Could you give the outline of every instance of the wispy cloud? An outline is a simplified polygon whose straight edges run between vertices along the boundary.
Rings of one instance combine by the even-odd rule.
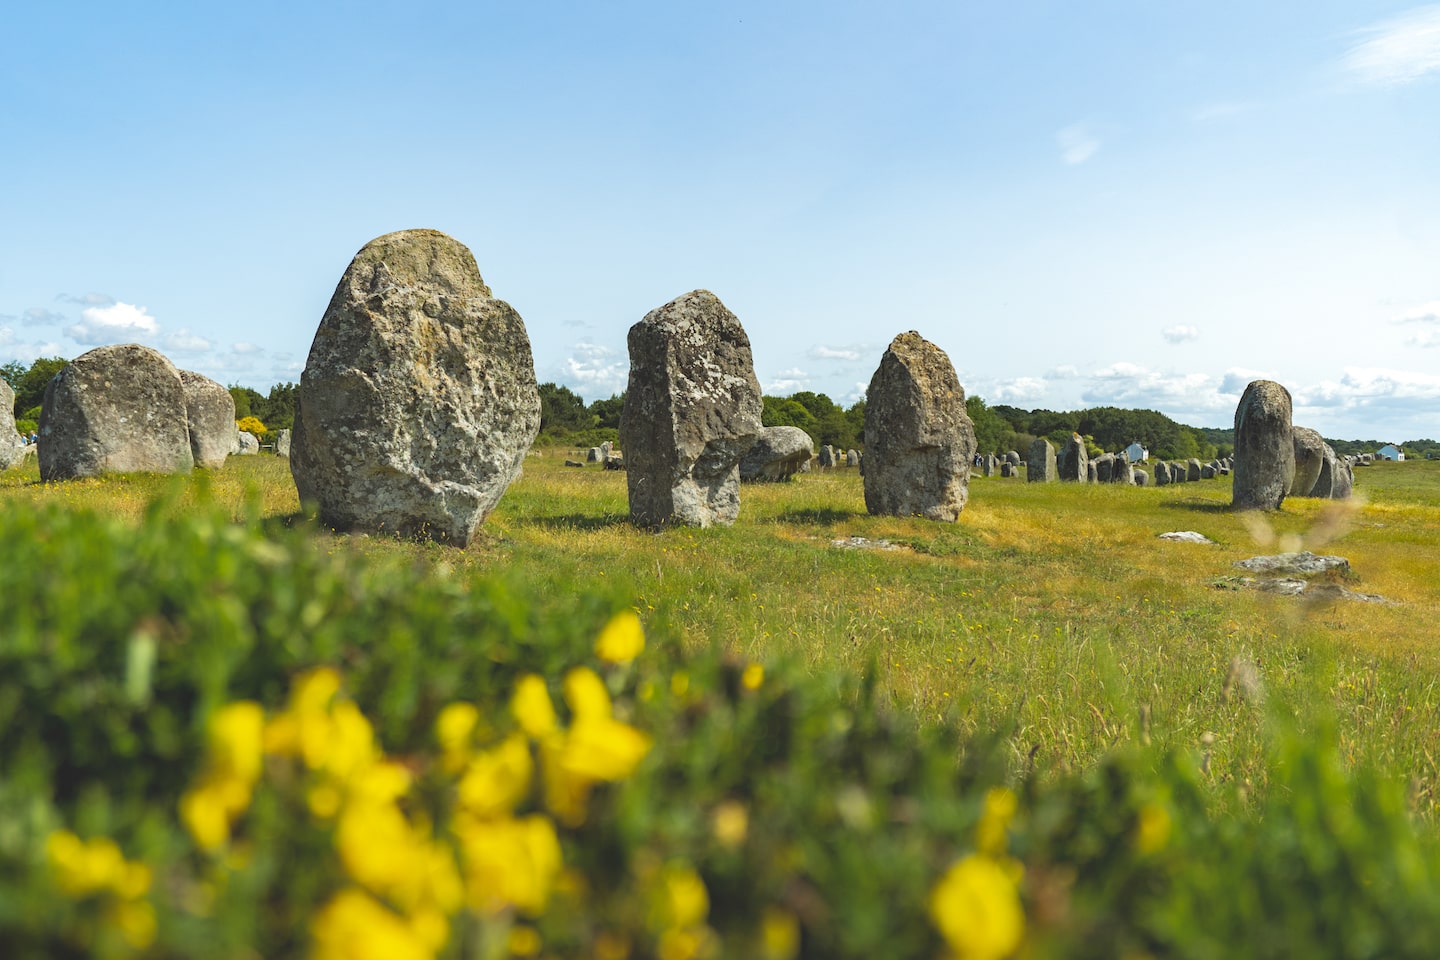
[[[1410,83],[1432,73],[1440,72],[1440,5],[1426,5],[1358,31],[1364,38],[1355,43],[1344,55],[1342,65],[1363,82],[1380,86],[1395,86]]]
[[[81,295],[74,295],[63,293],[57,294],[56,300],[85,306],[100,307],[111,306],[117,302],[115,298],[107,294],[92,292]]]
[[[145,307],[115,301],[112,305],[89,307],[82,311],[81,320],[65,328],[65,335],[80,344],[88,346],[106,345],[140,337],[153,337],[158,333],[159,325],[155,318],[149,314]]]
[[[176,353],[201,353],[211,350],[214,346],[213,342],[201,336],[193,334],[187,329],[183,329],[168,333],[161,338],[161,345],[164,350]]]
[[[1061,151],[1061,160],[1068,165],[1082,164],[1095,154],[1100,147],[1100,141],[1085,124],[1074,124],[1061,129],[1055,136]]]
[[[861,360],[862,355],[861,347],[851,346],[836,347],[824,345],[814,345],[807,352],[807,356],[814,360],[833,360],[853,362]]]
[[[1171,344],[1178,344],[1199,339],[1199,329],[1190,325],[1174,325],[1161,330],[1162,337]]]
[[[559,381],[575,389],[584,396],[594,398],[617,394],[626,388],[628,377],[628,357],[608,347],[591,343],[579,343],[574,346],[570,357],[563,361]]]
[[[1218,389],[1220,393],[1234,396],[1238,399],[1250,383],[1258,379],[1275,379],[1270,373],[1242,368],[1230,368],[1226,370]]]
[[[995,402],[1027,402],[1043,399],[1047,393],[1047,384],[1044,379],[1036,377],[1019,377],[997,382],[992,387],[990,392]]]

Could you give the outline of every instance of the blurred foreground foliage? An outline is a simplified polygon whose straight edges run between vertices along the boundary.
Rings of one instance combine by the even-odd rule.
[[[385,956],[826,957],[975,957],[1423,957],[1440,941],[1440,861],[1432,827],[1412,822],[1403,785],[1341,763],[1330,738],[1274,721],[1265,784],[1221,798],[1195,755],[1127,746],[1079,774],[1045,773],[1016,763],[1009,730],[963,740],[948,723],[920,725],[864,676],[740,662],[720,650],[691,655],[656,626],[636,658],[605,656],[611,626],[632,600],[623,584],[586,581],[561,597],[504,574],[466,579],[435,563],[361,556],[341,541],[272,522],[231,523],[222,513],[161,498],[137,527],[90,512],[52,507],[0,510],[7,561],[0,569],[0,939],[7,957]],[[474,863],[477,808],[555,834],[560,857],[543,890],[505,893],[525,865],[504,862],[489,888],[470,875],[463,902],[439,892],[450,865],[422,871],[444,916],[424,921],[396,885],[402,865],[375,867],[384,832],[348,837],[317,772],[341,742],[361,743],[367,764],[395,775],[379,809],[438,864]],[[306,768],[292,728],[290,754],[259,748],[259,724],[302,715],[293,689],[317,675],[338,677],[339,691],[308,715],[348,710],[350,735],[325,734]],[[643,735],[643,758],[622,776],[594,776],[579,804],[553,795],[557,772],[539,699],[555,703],[581,767],[601,772],[622,728]],[[197,841],[181,815],[182,799],[209,785],[226,811],[216,834]],[[1018,892],[1023,920],[1001,915]],[[575,676],[604,683],[582,697]]]

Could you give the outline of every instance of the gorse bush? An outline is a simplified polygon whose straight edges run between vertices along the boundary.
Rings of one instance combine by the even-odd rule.
[[[717,650],[689,654],[661,627],[644,632],[624,582],[612,576],[559,595],[509,575],[461,577],[443,564],[361,556],[339,541],[256,520],[239,523],[172,498],[156,501],[138,526],[60,507],[0,510],[7,559],[0,576],[0,941],[7,956],[845,957],[1430,956],[1440,934],[1436,838],[1413,825],[1401,786],[1341,763],[1328,738],[1273,725],[1268,782],[1221,800],[1191,754],[1128,746],[1078,774],[1044,773],[1015,763],[1010,730],[969,738],[890,706],[870,670],[852,674],[742,661]]]

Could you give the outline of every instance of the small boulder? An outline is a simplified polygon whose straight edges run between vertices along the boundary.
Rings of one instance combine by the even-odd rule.
[[[814,454],[812,441],[808,433],[800,428],[792,426],[763,427],[756,441],[740,462],[739,468],[741,481],[788,481],[795,473],[800,472]]]
[[[223,467],[231,449],[235,427],[235,402],[227,388],[212,379],[188,370],[179,371],[184,391],[190,447],[195,465],[208,469],[216,469]]]

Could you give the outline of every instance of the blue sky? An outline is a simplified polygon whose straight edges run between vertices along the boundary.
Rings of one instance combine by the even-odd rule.
[[[845,403],[859,397],[893,335],[913,328],[948,351],[969,394],[1023,407],[1148,406],[1195,425],[1228,425],[1245,382],[1264,375],[1289,386],[1299,422],[1333,437],[1440,437],[1440,5],[1371,2],[1239,3],[530,3],[27,4],[7,13],[0,51],[0,361],[76,355],[103,342],[155,344],[180,366],[257,388],[299,377],[316,326],[348,260],[369,239],[400,228],[436,227],[470,246],[490,287],[525,317],[540,379],[565,383],[590,400],[624,389],[626,330],[651,309],[697,286],[714,290],[744,323],[766,392],[822,391]]]

